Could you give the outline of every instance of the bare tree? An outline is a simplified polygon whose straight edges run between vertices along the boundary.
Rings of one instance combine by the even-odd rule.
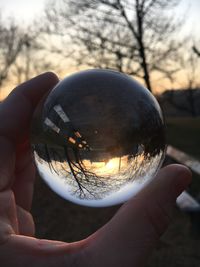
[[[43,43],[42,37],[40,33],[40,28],[38,27],[34,27],[34,30],[31,26],[30,28],[32,28],[27,30],[25,35],[24,36],[24,42],[18,58],[13,65],[12,72],[13,76],[17,79],[17,83],[21,83],[26,80],[27,80],[36,75],[44,71],[55,68],[55,64],[54,63],[49,56],[49,52],[46,49]]]
[[[180,0],[169,1],[165,0],[90,0],[83,1],[79,0],[61,0],[56,3],[50,1],[46,9],[46,13],[48,21],[48,28],[49,32],[59,35],[65,36],[66,34],[70,35],[73,45],[73,58],[75,58],[78,65],[85,65],[93,67],[106,68],[113,68],[144,80],[145,84],[150,91],[152,91],[152,79],[153,75],[158,74],[171,80],[178,69],[177,62],[178,58],[177,53],[179,45],[175,40],[177,31],[182,25],[176,21],[169,14],[170,10],[179,4]]]
[[[43,44],[44,41],[40,32],[40,28],[37,24],[33,25],[25,26],[18,24],[12,19],[8,17],[3,19],[0,13],[0,87],[2,95],[1,98],[5,97],[4,96],[4,88],[8,85],[12,87],[27,80],[41,72],[51,69],[55,68],[54,62],[49,58],[49,54],[44,45]]]
[[[160,98],[161,105],[166,105],[166,107],[169,105],[175,109],[176,109],[179,114],[181,113],[189,115],[194,117],[199,115],[198,106],[198,98],[199,78],[199,74],[198,72],[199,68],[199,64],[198,55],[195,53],[190,53],[191,47],[191,43],[189,43],[188,45],[187,54],[186,52],[185,54],[183,50],[182,63],[181,65],[182,69],[181,79],[180,86],[181,90],[170,90],[165,92]]]
[[[12,21],[11,20],[8,24],[8,21],[3,21],[1,17],[0,18],[0,87],[1,87],[4,81],[8,78],[9,72],[11,68],[16,61],[25,43],[24,34],[16,24]]]

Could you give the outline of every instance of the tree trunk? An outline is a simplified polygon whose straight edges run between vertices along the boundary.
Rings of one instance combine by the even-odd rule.
[[[137,39],[139,47],[139,51],[141,59],[141,66],[143,70],[144,76],[144,80],[147,88],[151,93],[152,91],[152,90],[150,78],[147,61],[146,60],[146,56],[144,43],[143,36],[144,31],[143,26],[143,14],[142,16],[143,8],[141,4],[140,4],[138,0],[136,0],[136,15],[137,19],[138,31]]]
[[[141,42],[140,50],[140,54],[142,61],[141,65],[142,65],[143,70],[144,74],[144,79],[147,89],[151,92],[152,92],[152,88],[149,74],[148,67],[146,60],[146,57],[144,48],[142,43]]]
[[[196,112],[195,105],[194,101],[195,101],[194,93],[195,91],[191,88],[189,88],[188,91],[189,94],[188,99],[190,106],[191,110],[191,114],[194,118],[196,116]]]

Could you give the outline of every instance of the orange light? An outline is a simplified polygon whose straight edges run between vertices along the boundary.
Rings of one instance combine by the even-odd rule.
[[[70,136],[68,140],[70,140],[68,141],[74,144],[76,143],[76,140],[71,137]]]

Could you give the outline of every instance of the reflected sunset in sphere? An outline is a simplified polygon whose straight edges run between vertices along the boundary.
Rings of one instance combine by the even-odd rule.
[[[32,147],[37,168],[41,176],[51,189],[64,198],[81,205],[101,207],[122,203],[142,189],[155,175],[161,164],[164,157],[165,145],[164,123],[160,108],[156,100],[148,90],[127,75],[111,70],[98,70],[94,69],[77,73],[66,78],[58,83],[45,100],[41,102],[35,112],[32,124],[31,137]]]

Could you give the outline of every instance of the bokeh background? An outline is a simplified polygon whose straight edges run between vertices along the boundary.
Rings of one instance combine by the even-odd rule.
[[[200,0],[100,0],[53,0],[0,0],[0,100],[3,101],[13,88],[17,85],[44,71],[55,71],[61,79],[76,71],[92,68],[110,68],[129,74],[140,82],[152,92],[158,100],[163,110],[167,127],[167,143],[184,153],[199,166],[200,156],[200,35],[199,27],[200,19]],[[36,235],[40,238],[45,238],[63,240],[69,242],[78,240],[88,236],[110,219],[119,207],[102,208],[96,209],[77,206],[62,199],[53,193],[38,176],[36,183],[32,210],[36,224]],[[174,219],[168,230],[159,243],[157,249],[149,262],[148,266],[200,266],[200,228],[198,212],[194,215],[189,212],[184,212],[177,208],[174,214]],[[188,192],[198,201],[199,200],[200,180],[199,174],[194,172],[194,178]],[[172,158],[168,156],[165,163],[175,162]],[[175,160],[181,162],[180,158]]]

